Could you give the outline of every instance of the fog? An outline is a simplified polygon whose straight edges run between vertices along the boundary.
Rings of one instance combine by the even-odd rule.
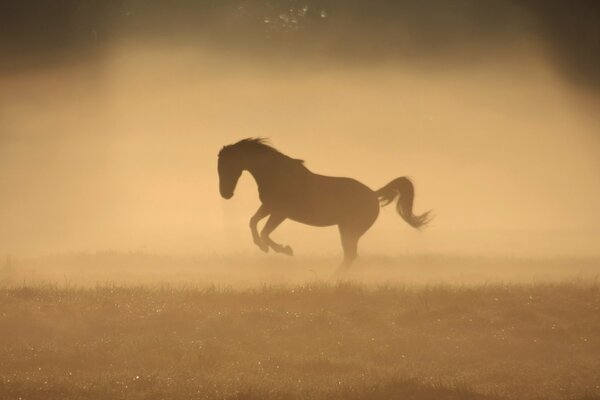
[[[191,399],[530,399],[600,399],[600,286],[600,1],[528,0],[25,0],[0,2],[0,399]],[[361,238],[355,262],[355,241],[376,215],[376,197],[359,184],[313,177],[273,198],[285,201],[290,216],[315,223],[337,221],[342,227],[317,228],[286,220],[270,236],[253,241],[248,222],[261,206],[253,177],[244,171],[231,200],[227,182],[220,187],[217,157],[223,147],[246,138],[267,138],[267,143],[320,175],[353,177],[376,191],[379,200],[400,199],[381,209],[378,219]],[[219,172],[233,182],[237,161],[252,153],[261,158],[252,166],[258,178],[284,187],[281,176],[308,176],[299,163],[275,152],[258,139],[222,151]],[[332,193],[352,193],[352,198],[338,200]],[[279,210],[273,207],[268,224],[272,226]],[[282,167],[267,170],[267,159]]]
[[[276,35],[277,45],[248,46],[236,36],[222,37],[214,44],[209,33],[194,41],[188,28],[170,36],[162,25],[159,36],[147,25],[105,33],[102,29],[86,32],[93,46],[60,48],[32,42],[34,50],[18,57],[0,74],[0,254],[22,256],[89,251],[136,251],[174,254],[257,253],[246,225],[259,204],[254,180],[245,173],[231,201],[219,198],[216,156],[221,147],[246,137],[266,137],[283,153],[305,160],[308,168],[320,174],[353,177],[376,190],[397,176],[409,175],[416,185],[416,213],[433,209],[436,216],[430,227],[421,232],[410,229],[390,207],[384,209],[375,225],[360,242],[361,254],[490,254],[536,256],[599,256],[600,231],[600,151],[600,102],[591,80],[567,74],[545,38],[521,27],[495,29],[509,32],[510,42],[455,39],[432,57],[408,50],[395,57],[385,57],[389,45],[364,37],[345,52],[333,33],[344,31],[336,7],[309,7],[315,20],[332,21],[338,30],[321,28],[317,36],[284,36],[281,32],[291,29],[281,14],[264,17],[259,35]],[[299,255],[342,253],[336,228],[314,228],[287,221],[272,236],[291,245]],[[52,53],[52,57],[36,58],[37,53]]]

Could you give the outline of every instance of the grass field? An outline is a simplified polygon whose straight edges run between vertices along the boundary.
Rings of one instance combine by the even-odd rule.
[[[520,277],[513,282],[488,275],[497,268],[480,261],[482,277],[469,281],[469,262],[461,274],[470,284],[459,284],[440,271],[447,280],[406,284],[388,270],[387,283],[356,279],[352,282],[306,281],[251,283],[225,285],[225,275],[212,275],[220,285],[209,286],[207,276],[186,275],[183,263],[143,284],[133,284],[143,262],[127,272],[128,257],[108,268],[114,281],[99,279],[103,258],[94,267],[78,255],[70,267],[66,261],[22,261],[3,267],[4,283],[0,288],[0,399],[399,399],[600,399],[600,285],[592,278],[593,264],[586,264],[587,277],[571,263],[574,279],[550,274],[545,282],[537,278],[538,264],[522,261]],[[90,277],[89,281],[68,272],[78,262]],[[443,265],[444,259],[407,260],[402,263],[426,263]],[[253,270],[260,276],[270,276],[272,265]],[[380,272],[390,268],[389,260],[373,267]],[[38,277],[32,282],[22,281],[27,272]],[[231,273],[237,269],[227,265],[221,273]],[[360,266],[352,277],[361,277]],[[560,268],[559,263],[553,266],[555,275]],[[460,261],[445,259],[451,265]]]

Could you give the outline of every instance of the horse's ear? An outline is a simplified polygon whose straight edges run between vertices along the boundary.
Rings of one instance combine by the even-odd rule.
[[[304,164],[305,160],[301,159],[294,159],[294,161],[298,162],[300,164]]]
[[[220,156],[226,151],[229,146],[227,145],[226,145],[222,147],[219,152],[219,156]]]

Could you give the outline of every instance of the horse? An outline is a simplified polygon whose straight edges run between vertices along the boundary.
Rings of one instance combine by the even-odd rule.
[[[248,171],[253,177],[258,187],[259,198],[262,203],[254,215],[250,218],[249,225],[253,241],[262,251],[268,252],[269,248],[280,254],[294,255],[290,246],[277,243],[270,238],[271,233],[283,222],[288,219],[305,224],[320,227],[338,225],[344,255],[340,270],[346,270],[357,257],[357,249],[359,238],[373,225],[379,214],[380,206],[385,206],[397,198],[396,209],[400,216],[411,226],[418,229],[428,224],[430,220],[430,210],[418,216],[413,213],[414,187],[410,179],[406,177],[396,178],[375,192],[362,183],[350,178],[325,176],[311,172],[304,164],[303,160],[292,158],[282,153],[273,147],[263,138],[246,138],[236,143],[224,146],[218,154],[219,192],[224,199],[232,199],[238,181],[243,171]],[[260,233],[257,228],[259,220],[269,217]]]

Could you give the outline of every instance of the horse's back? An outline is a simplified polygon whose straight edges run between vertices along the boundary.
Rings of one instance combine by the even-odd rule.
[[[332,177],[310,173],[298,186],[297,203],[288,213],[291,219],[307,224],[321,226],[349,224],[364,225],[370,226],[378,216],[379,210],[379,205],[376,194],[368,187],[355,179],[343,177]]]

